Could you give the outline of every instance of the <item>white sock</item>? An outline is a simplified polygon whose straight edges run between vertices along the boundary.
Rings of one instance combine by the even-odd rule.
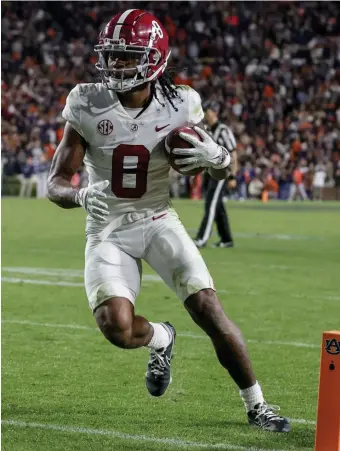
[[[154,331],[153,338],[152,336],[151,340],[147,346],[148,348],[159,349],[166,347],[170,344],[171,338],[168,332],[162,324],[158,323],[154,323],[150,322],[151,326],[153,327]]]
[[[251,409],[252,411],[256,405],[264,402],[264,399],[261,388],[258,382],[256,381],[255,385],[249,388],[242,390],[240,390],[240,395],[245,405],[246,410],[248,413]]]

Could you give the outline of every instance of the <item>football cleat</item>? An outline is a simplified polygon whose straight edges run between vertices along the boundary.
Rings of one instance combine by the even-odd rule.
[[[234,245],[232,241],[230,242],[224,242],[220,241],[220,242],[213,244],[213,247],[218,248],[230,248],[234,247]]]
[[[197,248],[202,248],[206,246],[206,243],[199,239],[195,239],[193,240]]]
[[[173,357],[173,352],[176,336],[176,332],[173,326],[169,322],[161,323],[171,337],[170,344],[166,348],[156,349],[151,349],[146,375],[146,385],[149,392],[152,396],[162,396],[165,392],[171,382],[171,361]]]
[[[264,402],[255,406],[254,409],[248,412],[248,423],[253,426],[258,427],[265,430],[273,432],[286,432],[286,433],[290,431],[290,424],[287,418],[281,416],[276,413],[280,410],[280,406],[269,405]]]

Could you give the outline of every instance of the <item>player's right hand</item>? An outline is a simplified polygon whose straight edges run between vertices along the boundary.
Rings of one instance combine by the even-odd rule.
[[[98,199],[104,199],[108,196],[103,192],[111,183],[107,180],[100,182],[98,182],[88,187],[79,190],[76,195],[75,202],[84,208],[92,218],[102,223],[107,223],[107,217],[109,214],[109,210],[108,205],[100,200]]]

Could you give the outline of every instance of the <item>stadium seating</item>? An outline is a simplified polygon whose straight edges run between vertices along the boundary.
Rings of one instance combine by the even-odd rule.
[[[336,2],[181,2],[180,7],[169,7],[168,2],[140,2],[138,6],[152,12],[164,22],[170,36],[172,51],[170,66],[176,83],[190,85],[200,92],[203,99],[213,99],[221,103],[223,120],[231,126],[237,138],[240,165],[236,198],[248,197],[249,182],[259,179],[265,186],[268,176],[274,178],[278,185],[277,196],[283,199],[289,197],[289,187],[293,182],[292,173],[298,163],[303,169],[304,183],[308,195],[312,198],[315,170],[325,171],[325,187],[339,192],[340,180],[340,100],[339,79],[340,75],[339,20]],[[126,2],[66,2],[33,2],[28,9],[26,2],[4,2],[2,6],[2,161],[5,193],[9,193],[7,178],[22,173],[29,157],[32,157],[32,174],[46,171],[46,164],[40,165],[43,153],[49,162],[62,135],[62,122],[61,114],[68,92],[77,82],[90,82],[96,80],[95,57],[93,49],[100,28],[115,12],[131,6]]]

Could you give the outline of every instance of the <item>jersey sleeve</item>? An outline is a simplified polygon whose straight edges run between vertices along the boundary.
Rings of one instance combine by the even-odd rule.
[[[72,126],[80,135],[84,137],[81,125],[80,98],[79,85],[76,85],[70,92],[66,100],[66,104],[62,112],[62,115],[65,120],[69,122]]]
[[[187,121],[189,126],[192,126],[197,124],[202,121],[204,117],[204,113],[202,108],[201,99],[200,95],[193,89],[189,87],[188,88],[188,100],[187,98],[188,106],[188,114]]]

